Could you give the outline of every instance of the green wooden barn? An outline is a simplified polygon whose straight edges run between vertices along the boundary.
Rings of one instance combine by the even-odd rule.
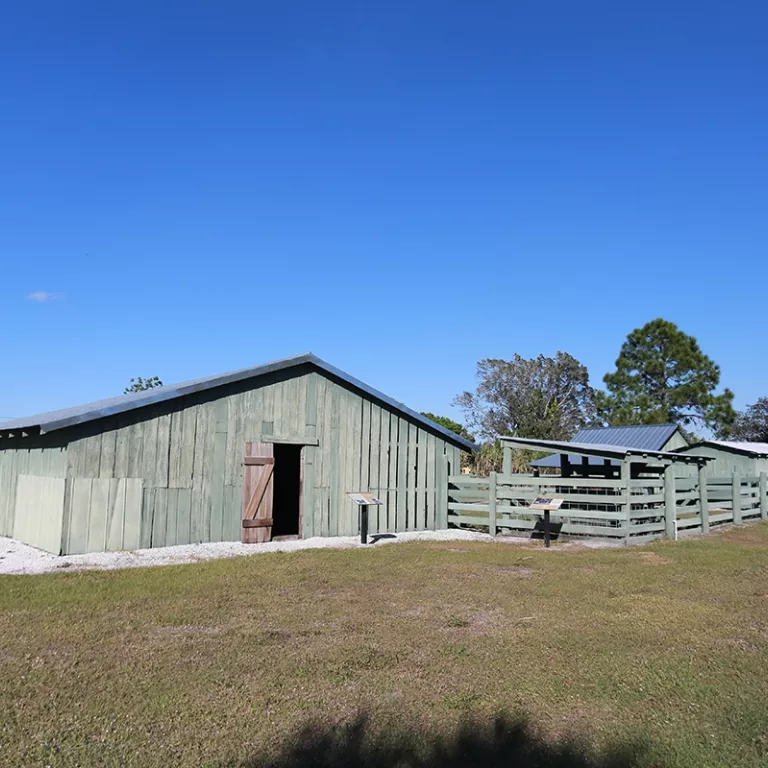
[[[309,353],[254,368],[113,398],[88,405],[0,423],[0,533],[55,553],[67,554],[220,541],[260,542],[282,537],[354,535],[358,530],[358,509],[346,492],[372,491],[383,503],[371,511],[370,530],[375,533],[447,528],[448,474],[460,472],[460,451],[474,449],[474,445]]]
[[[735,472],[742,477],[757,477],[762,472],[768,472],[768,443],[744,442],[713,440],[706,440],[676,449],[676,452],[699,456],[708,457],[712,460],[706,463],[706,474],[711,477],[729,477]]]

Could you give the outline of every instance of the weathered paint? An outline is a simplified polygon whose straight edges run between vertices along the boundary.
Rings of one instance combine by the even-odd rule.
[[[61,550],[65,488],[66,481],[62,478],[22,474],[17,478],[13,536],[26,543],[54,554],[59,554]]]
[[[688,442],[678,428],[671,436],[661,447],[660,449],[664,451],[673,451],[677,449],[682,448],[688,445]]]
[[[241,532],[244,452],[246,441],[289,441],[304,444],[303,535],[354,535],[358,529],[358,511],[345,492],[367,489],[385,502],[372,516],[372,531],[382,532],[446,526],[446,460],[458,472],[460,449],[388,404],[371,399],[349,385],[309,366],[212,389],[33,438],[4,439],[0,445],[0,533],[11,534],[14,500],[17,474],[36,472],[48,476],[84,480],[132,480],[141,483],[140,510],[125,508],[123,521],[137,517],[121,547],[154,546],[206,541],[239,540]],[[109,508],[117,485],[73,485],[65,510],[64,550],[68,553],[115,546],[119,538],[110,525]]]
[[[66,554],[137,549],[141,546],[143,483],[141,479],[127,478],[72,478],[65,481],[68,487],[65,518],[68,522],[61,534],[61,550]]]
[[[691,455],[711,457],[715,460],[706,463],[706,474],[711,477],[721,477],[730,476],[735,470],[742,476],[757,476],[764,471],[768,472],[768,458],[762,458],[711,445],[692,445],[678,452]]]
[[[3,439],[0,449],[0,535],[9,536],[13,535],[18,477],[24,474],[48,477],[65,478],[67,470],[67,440],[61,436],[50,436]]]

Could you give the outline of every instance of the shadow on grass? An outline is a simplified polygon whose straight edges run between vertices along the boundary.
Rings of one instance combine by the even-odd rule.
[[[526,719],[497,718],[494,722],[467,720],[454,731],[426,733],[415,732],[382,734],[372,730],[368,717],[361,717],[348,724],[330,729],[319,724],[309,725],[284,742],[278,754],[269,757],[256,755],[242,762],[227,763],[230,768],[406,768],[555,768],[663,768],[659,762],[651,762],[647,747],[639,743],[629,743],[598,749],[578,737],[551,742],[534,730]]]

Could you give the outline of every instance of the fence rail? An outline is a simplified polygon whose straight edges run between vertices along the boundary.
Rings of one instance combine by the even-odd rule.
[[[529,508],[535,497],[552,496],[563,499],[562,508],[551,513],[553,533],[573,536],[602,537],[632,540],[666,536],[677,537],[678,533],[708,532],[712,526],[768,518],[768,473],[762,473],[758,476],[742,477],[735,473],[729,477],[708,477],[701,471],[697,477],[676,478],[670,471],[659,477],[610,479],[594,478],[571,478],[493,473],[488,477],[449,475],[448,520],[450,524],[466,527],[487,527],[492,536],[500,532],[528,534],[541,530],[542,514]]]

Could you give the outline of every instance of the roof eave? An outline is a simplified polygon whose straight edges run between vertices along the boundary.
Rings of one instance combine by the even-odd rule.
[[[672,451],[662,451],[643,449],[631,449],[618,446],[614,449],[609,446],[592,448],[587,444],[577,445],[571,444],[566,441],[539,441],[526,438],[501,437],[499,441],[524,449],[536,449],[562,455],[590,456],[608,459],[623,460],[629,457],[654,458],[659,461],[670,462],[682,458],[684,463],[705,463],[713,458],[683,454],[678,454]]]
[[[43,434],[90,422],[227,385],[304,365],[309,365],[357,389],[434,431],[447,441],[463,450],[471,452],[479,450],[475,444],[445,428],[311,353],[306,353],[290,358],[196,382],[187,386],[169,386],[161,391],[148,390],[141,396],[102,408],[89,411],[62,419],[23,424],[23,420],[13,420],[18,425],[7,428],[0,424],[0,433],[18,433],[35,429]]]
[[[768,458],[768,453],[749,450],[732,445],[729,445],[719,442],[708,441],[704,440],[674,450],[674,452],[684,452],[692,448],[701,447],[708,447],[732,452],[737,454],[754,458]]]

